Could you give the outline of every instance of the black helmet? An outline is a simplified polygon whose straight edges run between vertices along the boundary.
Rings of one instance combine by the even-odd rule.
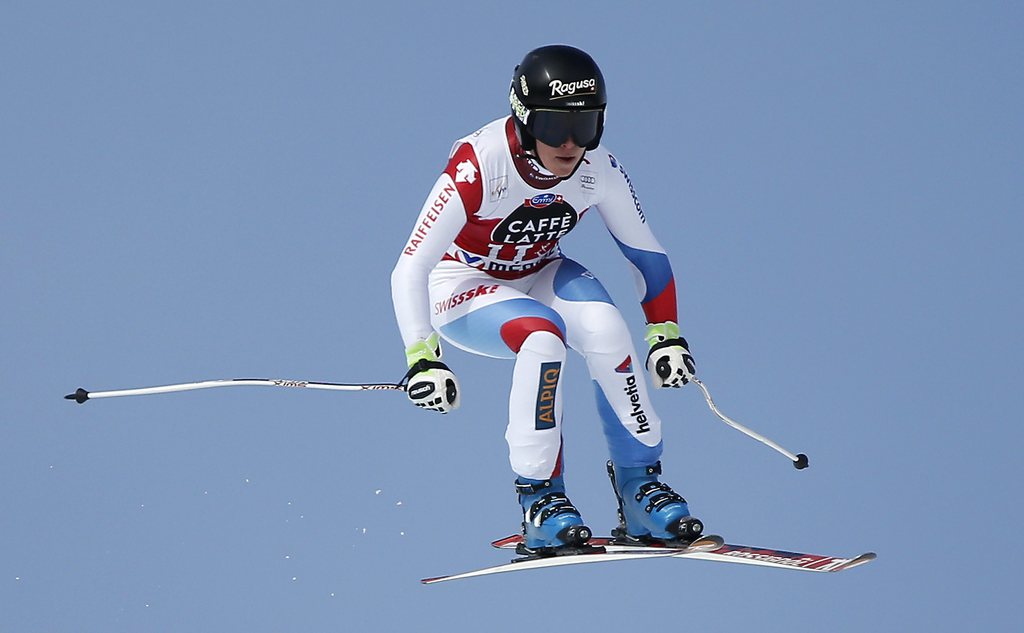
[[[571,137],[576,144],[589,150],[597,149],[603,131],[605,106],[607,102],[605,83],[601,72],[594,60],[586,52],[567,45],[548,45],[529,52],[515,69],[509,96],[512,114],[524,149],[534,151],[538,139],[547,145],[558,147]]]

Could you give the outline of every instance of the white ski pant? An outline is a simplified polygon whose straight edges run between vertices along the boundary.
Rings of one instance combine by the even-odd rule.
[[[651,404],[644,376],[640,372],[644,360],[637,358],[627,326],[602,285],[588,270],[569,258],[559,258],[531,275],[515,280],[499,280],[457,261],[441,261],[430,274],[429,289],[433,327],[451,344],[469,352],[499,358],[515,358],[506,433],[512,470],[521,477],[540,480],[561,475],[562,372],[568,347],[583,355],[595,387],[598,411],[612,459],[618,466],[644,466],[658,461],[662,449],[660,421]]]

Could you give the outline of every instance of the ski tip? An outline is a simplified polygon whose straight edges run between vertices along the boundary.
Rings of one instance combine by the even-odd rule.
[[[692,548],[696,547],[703,550],[712,551],[722,548],[725,544],[723,537],[716,535],[704,535],[693,542],[690,547]]]
[[[840,569],[845,570],[865,564],[876,559],[877,555],[873,552],[867,552],[852,559],[841,567]]]
[[[78,388],[74,393],[65,395],[64,398],[68,400],[74,400],[79,404],[83,403],[89,399],[89,392],[82,388]]]
[[[808,457],[802,453],[797,455],[797,459],[793,462],[795,468],[799,470],[805,469],[809,466]]]

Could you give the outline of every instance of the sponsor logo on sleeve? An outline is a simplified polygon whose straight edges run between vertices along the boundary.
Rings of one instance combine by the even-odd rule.
[[[454,185],[449,183],[443,187],[429,207],[422,214],[420,222],[414,230],[409,242],[405,248],[402,254],[410,256],[414,255],[431,228],[435,224],[446,205],[456,193],[456,189]]]
[[[474,183],[476,180],[477,169],[470,160],[465,160],[457,165],[455,182],[466,182],[470,184]]]
[[[608,153],[608,157],[612,168],[617,169],[622,175],[628,187],[636,210],[641,222],[646,223],[645,215],[636,194],[635,190],[629,177],[622,164],[618,162],[614,156]]]
[[[642,223],[646,223],[645,215],[642,208],[631,181],[623,166],[620,163],[618,168],[628,186],[634,205],[640,220]]]

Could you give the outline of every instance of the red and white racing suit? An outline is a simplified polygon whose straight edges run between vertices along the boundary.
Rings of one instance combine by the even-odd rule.
[[[558,242],[588,213],[598,213],[633,269],[642,308],[649,323],[677,321],[675,287],[668,258],[650,230],[623,165],[602,146],[588,152],[574,175],[564,179],[554,176],[522,150],[511,117],[496,120],[454,144],[447,167],[431,190],[392,274],[392,295],[398,323],[405,346],[427,338],[435,329],[446,341],[466,351],[499,358],[515,358],[506,434],[513,472],[528,479],[546,479],[560,475],[562,405],[560,387],[567,346],[582,354],[594,382],[598,408],[613,462],[626,467],[653,464],[662,454],[661,427],[640,371],[645,359],[637,356],[626,324],[603,286],[585,267],[563,255]]]

